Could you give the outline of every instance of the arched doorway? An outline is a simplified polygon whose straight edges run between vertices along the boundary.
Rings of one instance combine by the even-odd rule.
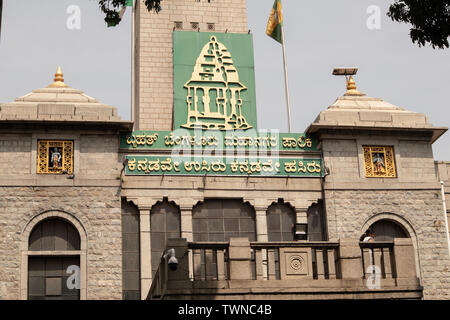
[[[76,300],[80,299],[81,274],[80,267],[80,257],[81,243],[80,236],[77,230],[71,223],[64,219],[59,217],[52,217],[44,220],[35,225],[30,234],[28,245],[28,292],[27,297],[31,300]]]
[[[398,223],[392,220],[384,219],[376,221],[368,228],[375,234],[374,239],[376,241],[393,241],[394,238],[408,238],[410,237],[407,231]]]

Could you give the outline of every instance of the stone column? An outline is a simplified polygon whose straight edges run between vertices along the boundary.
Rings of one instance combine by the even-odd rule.
[[[189,243],[193,241],[193,236],[192,215],[192,206],[182,206],[180,207],[181,219],[181,237],[186,239]]]
[[[267,208],[265,207],[255,207],[256,217],[256,240],[259,242],[268,242],[268,236],[267,215]]]
[[[251,259],[251,252],[250,243],[248,238],[231,238],[229,244],[229,253],[230,275],[230,280],[252,280]]]
[[[150,209],[142,209],[138,212],[140,212],[140,266],[141,288],[141,299],[144,300],[146,299],[151,286],[152,280],[151,248],[150,223]]]
[[[298,208],[297,207],[295,208],[296,214],[296,223],[307,224],[307,213],[308,207],[304,207]]]
[[[300,199],[285,199],[285,202],[287,202],[291,204],[295,209],[296,215],[296,223],[298,223],[307,224],[307,212],[309,208],[315,201],[316,200]]]
[[[256,241],[261,242],[267,242],[268,240],[267,212],[268,207],[273,203],[277,201],[277,199],[265,198],[245,198],[243,201],[248,202],[252,205],[255,210],[256,220]]]
[[[257,236],[256,240],[259,242],[269,242],[268,237],[267,214],[267,207],[255,207],[256,215],[256,230]],[[263,279],[268,280],[268,271],[267,267],[268,263],[267,258],[267,250],[263,248],[260,252],[256,251],[255,253],[256,257],[260,256],[260,259],[256,259],[256,264],[261,259],[261,265],[256,267],[258,269],[260,268],[262,274],[257,276],[262,276]]]
[[[342,279],[362,279],[363,274],[361,258],[361,251],[358,239],[340,239],[339,254],[339,260]]]

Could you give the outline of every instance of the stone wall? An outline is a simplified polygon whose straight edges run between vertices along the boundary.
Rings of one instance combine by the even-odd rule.
[[[336,135],[335,137],[324,137],[323,145],[325,164],[330,170],[325,183],[325,200],[328,230],[330,241],[336,241],[343,238],[358,238],[373,223],[382,219],[394,220],[407,230],[415,245],[417,272],[424,287],[424,299],[450,299],[450,275],[448,250],[440,187],[436,173],[430,144],[423,139],[411,141],[397,137],[376,137],[358,136],[345,139]],[[365,178],[362,145],[385,145],[394,147],[396,165],[398,178]]]
[[[341,238],[358,238],[370,224],[378,219],[391,219],[397,221],[408,230],[416,248],[416,263],[419,267],[418,275],[421,277],[425,299],[450,299],[450,276],[448,252],[444,218],[442,212],[442,207],[439,190],[398,190],[394,191],[380,190],[344,190],[334,191],[328,190],[326,194],[326,206],[328,221],[328,230],[331,242]]]
[[[117,152],[118,144],[118,134],[86,128],[85,133],[67,130],[21,129],[9,130],[5,125],[0,132],[0,299],[26,299],[27,268],[25,255],[27,250],[27,234],[30,224],[44,214],[52,216],[56,214],[77,221],[87,236],[85,252],[87,269],[80,271],[87,277],[85,299],[122,299],[122,250],[120,184],[119,178],[121,166]],[[74,140],[74,175],[54,174],[36,174],[37,151],[36,151],[38,139]]]
[[[431,146],[426,138],[413,140],[397,136],[374,137],[369,135],[339,136],[335,135],[334,137],[324,136],[323,141],[324,160],[326,165],[331,171],[331,175],[327,177],[327,181],[339,183],[350,183],[377,184],[381,186],[400,186],[405,183],[418,187],[418,183],[428,183],[435,184],[437,181],[435,166]],[[363,146],[392,146],[395,154],[395,162],[397,174],[397,178],[393,179],[380,179],[366,178],[364,170]]]
[[[119,139],[117,134],[100,134],[98,131],[91,134],[80,134],[75,132],[47,133],[43,131],[37,131],[32,133],[25,130],[23,133],[11,134],[7,134],[0,132],[0,185],[14,185],[21,184],[26,185],[30,184],[37,185],[44,183],[46,185],[52,184],[67,185],[68,182],[66,176],[56,175],[44,175],[36,173],[37,153],[37,141],[42,139],[45,140],[70,140],[74,141],[74,167],[75,179],[71,181],[77,183],[78,178],[102,180],[117,180],[121,170],[121,165],[117,150],[118,150]]]
[[[102,176],[103,178],[108,177],[114,178],[119,176],[120,172],[120,167],[118,155],[118,139],[117,135],[109,135],[87,134],[80,136],[80,164],[84,164],[80,168],[79,173],[88,176]]]
[[[2,134],[0,137],[0,175],[5,174],[22,174],[30,172],[30,166],[31,134]]]
[[[46,211],[60,211],[70,215],[79,221],[85,230],[87,237],[87,299],[121,299],[122,295],[121,208],[120,200],[117,196],[118,187],[0,187],[0,299],[21,299],[20,288],[21,276],[26,276],[26,272],[21,274],[21,255],[22,233],[29,221],[34,217]]]
[[[201,32],[211,31],[206,27],[208,23],[214,24],[214,32],[247,33],[248,29],[246,13],[246,0],[240,0],[164,0],[161,4],[162,9],[158,14],[148,12],[144,4],[144,0],[140,0],[138,4],[136,19],[136,72],[135,76],[136,84],[135,130],[172,130],[173,94],[173,71],[172,34],[176,22],[181,22],[183,27],[176,30],[198,31],[191,26],[192,22],[198,23]]]

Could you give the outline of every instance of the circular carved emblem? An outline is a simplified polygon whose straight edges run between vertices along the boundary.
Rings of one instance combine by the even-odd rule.
[[[294,270],[300,270],[303,268],[304,260],[301,256],[295,255],[296,256],[291,256],[289,260],[290,264],[290,267]]]

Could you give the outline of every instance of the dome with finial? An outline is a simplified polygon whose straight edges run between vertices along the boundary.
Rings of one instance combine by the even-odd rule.
[[[68,88],[68,86],[64,83],[64,79],[62,71],[60,66],[58,66],[58,68],[55,74],[54,81],[52,84],[47,87],[48,88]]]
[[[347,82],[347,90],[345,94],[337,99],[327,110],[322,111],[312,124],[307,128],[306,132],[313,133],[323,129],[341,129],[348,128],[368,129],[405,130],[433,131],[432,141],[434,141],[448,129],[444,127],[434,127],[424,114],[413,112],[387,102],[382,99],[370,97],[358,91],[356,85],[355,81],[351,75]]]
[[[356,84],[352,76],[350,76],[347,82],[347,92],[345,93],[346,97],[348,95],[353,95],[364,96],[364,94],[358,91],[356,85]]]
[[[99,101],[85,94],[83,91],[69,87],[64,81],[64,77],[61,68],[58,67],[53,79],[53,83],[44,88],[35,90],[21,97],[15,99],[13,102],[0,105],[0,120],[59,121],[86,122],[127,122],[121,120],[115,107],[99,103]]]

